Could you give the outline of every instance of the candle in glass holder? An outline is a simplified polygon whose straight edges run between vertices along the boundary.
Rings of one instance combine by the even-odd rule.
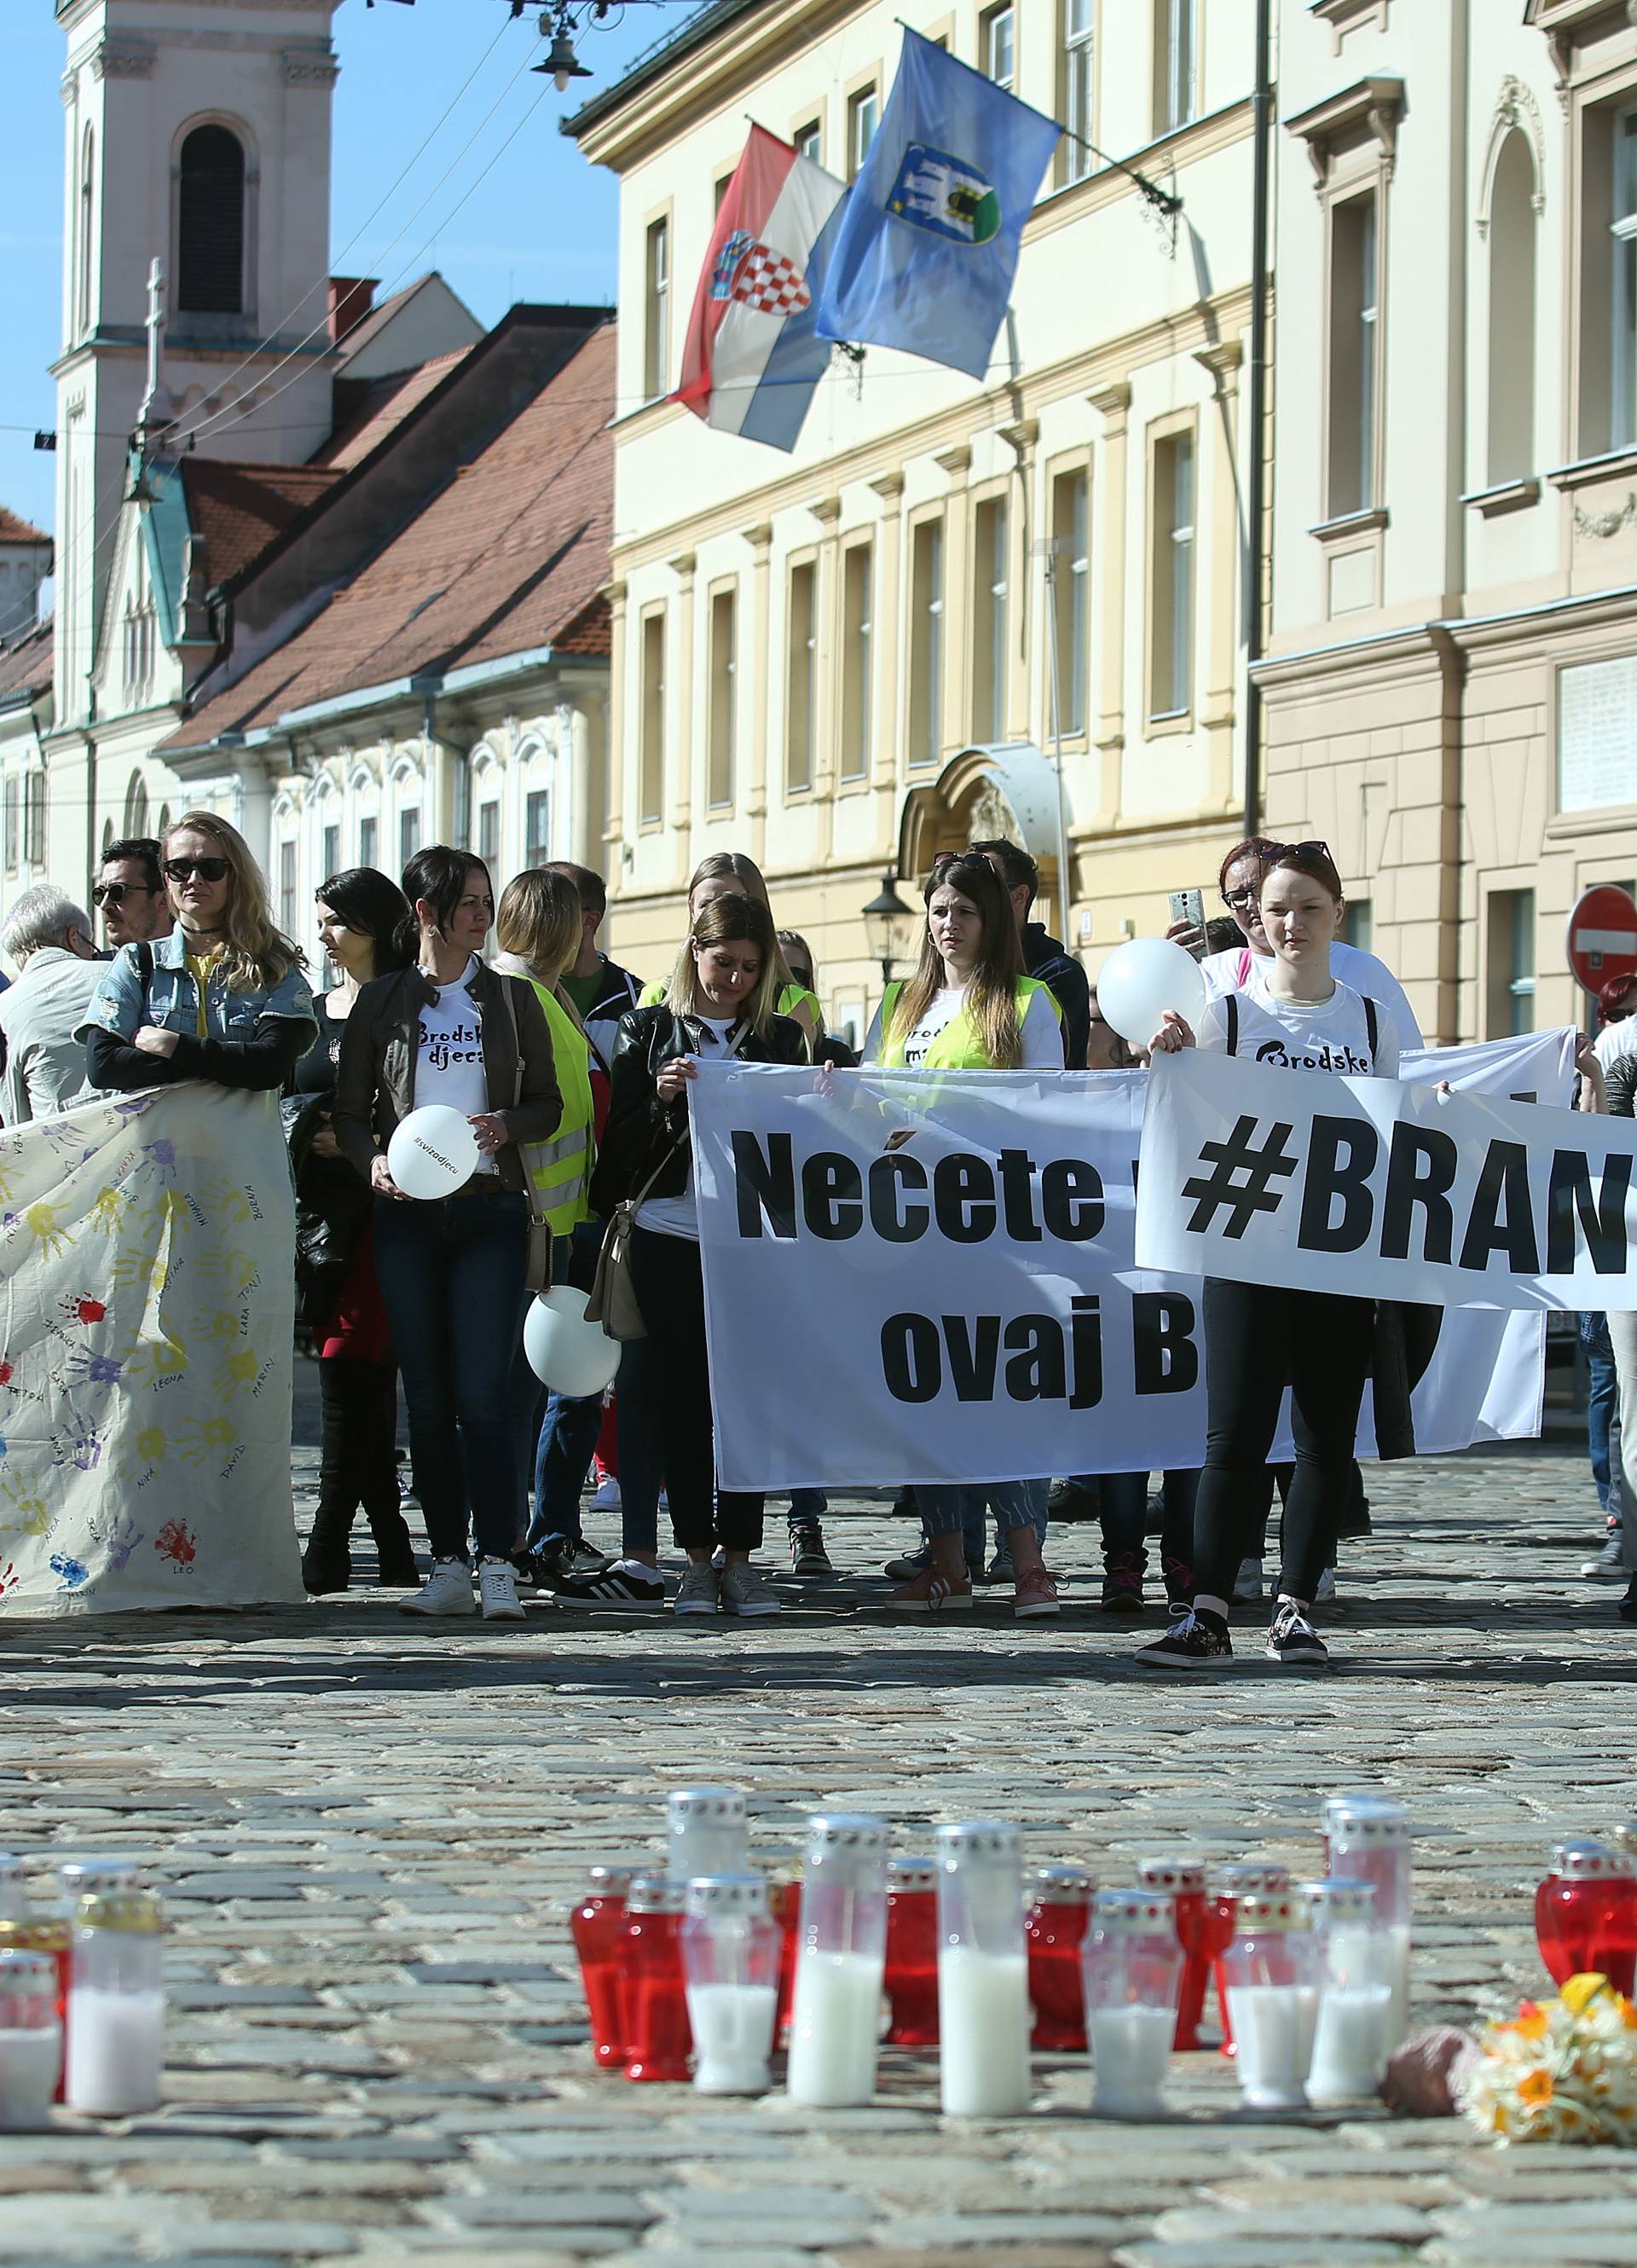
[[[627,2079],[638,2082],[687,2080],[692,2044],[680,1943],[680,1924],[685,1903],[685,1886],[664,1875],[638,1875],[627,1885],[625,1918],[618,1936]]]
[[[48,2126],[51,2107],[58,2088],[63,2057],[63,2032],[57,2008],[57,1966],[51,1954],[0,1949],[0,2131],[39,2131]]]
[[[1387,1933],[1393,1998],[1389,2023],[1389,2055],[1401,2044],[1408,2031],[1411,1930],[1412,1913],[1412,1837],[1405,1808],[1395,1799],[1377,1794],[1332,1796],[1323,1807],[1328,1858],[1325,1873],[1375,1883],[1377,1924]]]
[[[73,1925],[73,1951],[65,2063],[68,2108],[92,2116],[129,2116],[157,2109],[161,2102],[165,2002],[163,1975],[163,1909],[153,1894],[128,1889],[83,1897]]]
[[[1536,1934],[1542,1958],[1555,1982],[1560,1984],[1577,1973],[1605,1975],[1613,1989],[1630,1999],[1637,1964],[1637,1873],[1631,1857],[1594,1838],[1570,1838],[1554,1846],[1548,1873],[1535,1893]]]
[[[792,2101],[816,2107],[854,2107],[869,2103],[874,2095],[885,1958],[888,1827],[871,1816],[837,1814],[813,1817],[804,1862],[799,1948],[785,2080]]]
[[[1391,2006],[1391,1943],[1376,1918],[1374,1883],[1332,1876],[1299,1885],[1298,1895],[1305,1901],[1320,1958],[1319,1999],[1313,2051],[1306,2088],[1310,2103],[1322,2107],[1369,2097],[1378,2093],[1385,2070]]]
[[[1094,1896],[1082,1961],[1088,2029],[1095,2073],[1093,2111],[1105,2117],[1148,2119],[1163,2114],[1162,2088],[1175,2032],[1184,1962],[1171,1896],[1134,1888],[1101,1892]]]
[[[599,2068],[622,2069],[625,2059],[624,2022],[621,2006],[619,1937],[626,1916],[626,1891],[638,1869],[629,1866],[596,1865],[588,1869],[586,1893],[571,1915],[571,1932],[578,1954],[589,2018],[594,2060]]]
[[[748,1867],[747,1800],[743,1791],[731,1787],[702,1786],[673,1790],[667,1798],[667,1855],[665,1871],[668,1878],[682,1884],[697,1876],[746,1871]]]
[[[940,2102],[945,2116],[1007,2117],[1027,2112],[1030,2093],[1028,1971],[1021,1891],[1021,1832],[1008,1822],[962,1822],[937,1829]]]
[[[759,1873],[695,1878],[688,1886],[686,1911],[681,1931],[688,2010],[696,2055],[695,2088],[707,2094],[759,2095],[767,2091],[778,2007],[780,1931],[769,1912],[766,1884]]]
[[[799,1953],[801,1896],[799,1860],[792,1860],[789,1869],[768,1879],[769,1913],[780,1933],[778,1992],[775,2038],[780,2043],[786,2038],[793,2007],[793,1992]]]
[[[1247,1896],[1279,1894],[1289,1889],[1289,1868],[1279,1863],[1257,1859],[1224,1864],[1218,1867],[1213,1889],[1214,1924],[1209,1932],[1213,1946],[1213,1968],[1223,2036],[1220,2052],[1232,2058],[1236,2052],[1221,1956],[1238,1927],[1240,1899]]]
[[[1319,2000],[1319,1955],[1301,1902],[1285,1892],[1251,1894],[1239,1898],[1234,1937],[1220,1958],[1235,2043],[1239,2081],[1245,2105],[1254,2109],[1300,2109],[1307,2106],[1306,2083],[1312,2061]]]
[[[1178,1998],[1175,2050],[1188,2052],[1200,2047],[1198,2029],[1212,1962],[1231,1934],[1231,1921],[1220,1925],[1220,1944],[1206,1889],[1206,1868],[1203,1859],[1193,1854],[1152,1857],[1139,1862],[1137,1887],[1173,1899],[1177,1938],[1184,1957]]]
[[[43,1953],[52,1959],[57,1979],[55,2005],[58,2021],[64,2041],[67,2034],[69,1994],[72,1962],[72,1934],[70,1923],[56,1912],[26,1908],[21,1918],[0,1919],[0,1951]],[[55,2100],[62,2102],[64,2095],[64,2078],[59,2068]]]
[[[928,2047],[939,2044],[936,1865],[931,1858],[895,1858],[889,1862],[884,1987],[891,2015],[884,2043],[905,2047]]]
[[[1029,1992],[1034,2019],[1030,2046],[1039,2051],[1082,2051],[1088,2044],[1080,1952],[1087,1930],[1095,1882],[1087,1869],[1072,1865],[1052,1865],[1032,1869],[1025,1888],[1029,1901],[1025,1919]]]

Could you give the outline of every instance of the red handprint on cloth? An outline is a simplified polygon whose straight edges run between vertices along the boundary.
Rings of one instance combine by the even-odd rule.
[[[180,1517],[166,1522],[159,1530],[155,1539],[155,1550],[180,1569],[189,1569],[196,1556],[196,1535]]]

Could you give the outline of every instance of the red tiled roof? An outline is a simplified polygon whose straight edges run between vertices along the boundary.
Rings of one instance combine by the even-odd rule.
[[[472,350],[468,346],[431,358],[418,367],[386,379],[371,387],[362,408],[309,460],[314,466],[347,471],[373,452],[417,405],[429,395]]]
[[[449,670],[551,644],[592,657],[607,653],[608,631],[598,594],[609,576],[613,446],[607,427],[615,406],[615,331],[611,322],[596,331],[511,423],[296,635],[251,668],[238,683],[206,702],[165,746],[175,748],[200,746],[225,730],[253,731],[291,711],[430,669]]]
[[[25,520],[4,506],[0,505],[0,542],[14,544],[20,543],[48,544],[52,540],[50,536]]]
[[[436,274],[435,270],[426,272],[372,308],[336,343],[343,362],[369,342],[380,331]]]
[[[269,542],[336,482],[342,473],[330,468],[238,463],[189,456],[181,464],[189,526],[206,541],[206,572],[210,585],[221,585],[247,566]]]
[[[53,665],[53,626],[49,616],[11,644],[0,648],[0,702],[16,696],[43,692],[51,685]]]

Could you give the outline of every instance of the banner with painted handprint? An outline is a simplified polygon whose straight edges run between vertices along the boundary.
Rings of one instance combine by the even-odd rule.
[[[302,1598],[291,1491],[293,1201],[275,1098],[191,1083],[141,1095],[114,1097],[0,1135],[0,1616],[246,1605]]]

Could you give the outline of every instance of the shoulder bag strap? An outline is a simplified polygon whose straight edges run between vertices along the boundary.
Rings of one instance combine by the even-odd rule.
[[[142,985],[142,1011],[145,1021],[148,998],[154,963],[154,956],[151,943],[147,940],[137,941],[136,956]]]
[[[1239,1005],[1237,994],[1231,990],[1223,996],[1228,1031],[1228,1044],[1226,1051],[1229,1056],[1236,1056],[1239,1038]]]
[[[1368,995],[1362,997],[1369,1048],[1373,1064],[1378,1050],[1378,1013],[1376,1002]]]

